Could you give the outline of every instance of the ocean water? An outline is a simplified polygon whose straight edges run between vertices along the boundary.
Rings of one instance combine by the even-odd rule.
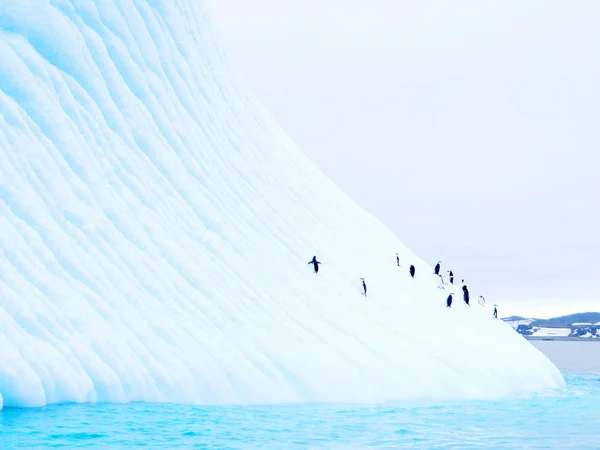
[[[568,374],[572,373],[581,374],[600,374],[600,342],[594,341],[531,341],[533,345],[545,354],[556,366],[562,372]]]
[[[563,390],[521,398],[497,401],[462,401],[440,404],[333,405],[327,404],[238,407],[204,407],[185,405],[136,403],[132,404],[86,404],[56,405],[35,409],[6,409],[0,412],[0,448],[120,448],[125,447],[227,449],[264,448],[282,449],[293,448],[363,448],[367,449],[410,448],[494,448],[513,449],[600,448],[600,357],[600,343],[560,342],[535,342],[566,374],[567,387]]]

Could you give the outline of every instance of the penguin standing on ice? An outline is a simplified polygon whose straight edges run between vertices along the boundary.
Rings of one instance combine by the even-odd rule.
[[[307,264],[313,264],[314,269],[315,273],[316,274],[317,274],[319,269],[318,265],[321,264],[321,263],[317,261],[316,256],[313,256],[313,259]]]
[[[363,286],[364,294],[366,298],[367,295],[367,288],[364,278],[361,278]]]
[[[496,318],[498,318],[497,311],[497,305],[494,305],[494,318],[498,319]]]
[[[396,255],[397,266],[400,267],[399,260],[399,256],[397,252]]]
[[[463,285],[462,289],[463,291],[463,297],[465,302],[469,307],[469,300],[470,298],[468,289],[466,285]]]
[[[479,305],[481,306],[485,306],[485,299],[484,297],[480,295],[478,301]]]
[[[438,276],[440,275],[441,264],[440,266],[441,262],[442,261],[438,261],[438,262],[435,267],[434,270],[435,275],[439,275]]]
[[[415,272],[415,266],[413,265],[411,265],[409,271],[410,269],[410,274],[412,278],[414,278]]]
[[[450,308],[452,303],[453,298],[453,294],[451,293],[447,298],[447,307]]]
[[[454,275],[452,271],[448,271],[449,276],[449,280],[452,285],[454,280]]]

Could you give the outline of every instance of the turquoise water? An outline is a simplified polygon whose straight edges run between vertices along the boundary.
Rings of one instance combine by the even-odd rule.
[[[34,409],[6,409],[0,412],[0,449],[27,448],[104,448],[135,447],[158,448],[240,449],[259,448],[285,449],[324,448],[332,449],[455,448],[547,449],[566,448],[600,449],[600,343],[565,343],[542,342],[534,344],[548,355],[566,375],[567,387],[557,392],[501,401],[468,401],[423,405],[386,404],[382,405],[302,405],[235,407],[204,407],[185,405],[137,403],[131,404],[55,405]]]
[[[361,448],[378,449],[402,447],[421,448],[595,448],[600,447],[600,376],[567,376],[568,387],[559,393],[497,402],[455,402],[450,404],[422,406],[381,405],[373,406],[321,405],[242,407],[205,407],[140,403],[134,404],[63,405],[32,409],[6,409],[0,413],[0,447],[4,449],[55,447],[73,448],[88,447],[114,448],[119,447],[180,448]]]

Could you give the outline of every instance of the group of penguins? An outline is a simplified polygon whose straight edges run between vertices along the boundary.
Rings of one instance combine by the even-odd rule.
[[[464,279],[463,278],[462,283],[463,298],[465,303],[470,307],[470,296],[468,288],[464,283]],[[321,264],[314,255],[312,259],[308,264],[312,264],[316,275],[319,270],[319,264]],[[438,261],[434,269],[434,274],[438,276],[442,279],[442,285],[443,283],[443,277],[440,273],[441,267],[441,261]],[[452,305],[454,293],[450,293],[446,301],[448,309]],[[454,275],[451,270],[447,271],[450,284],[454,285]],[[414,265],[410,265],[409,271],[411,278],[415,277],[416,270]],[[367,287],[364,278],[361,278],[364,292],[363,295],[367,296]],[[485,299],[483,296],[479,296],[479,300],[478,302],[481,306],[485,306]],[[399,257],[399,256],[396,252],[396,260],[398,267],[401,267]],[[497,308],[494,304],[494,318],[497,318]]]

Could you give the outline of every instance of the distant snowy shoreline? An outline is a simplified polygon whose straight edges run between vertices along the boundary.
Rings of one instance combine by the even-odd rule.
[[[600,342],[600,313],[592,312],[587,312],[547,319],[526,318],[518,316],[514,316],[502,319],[507,323],[513,327],[518,333],[531,340],[562,340],[595,341]]]

